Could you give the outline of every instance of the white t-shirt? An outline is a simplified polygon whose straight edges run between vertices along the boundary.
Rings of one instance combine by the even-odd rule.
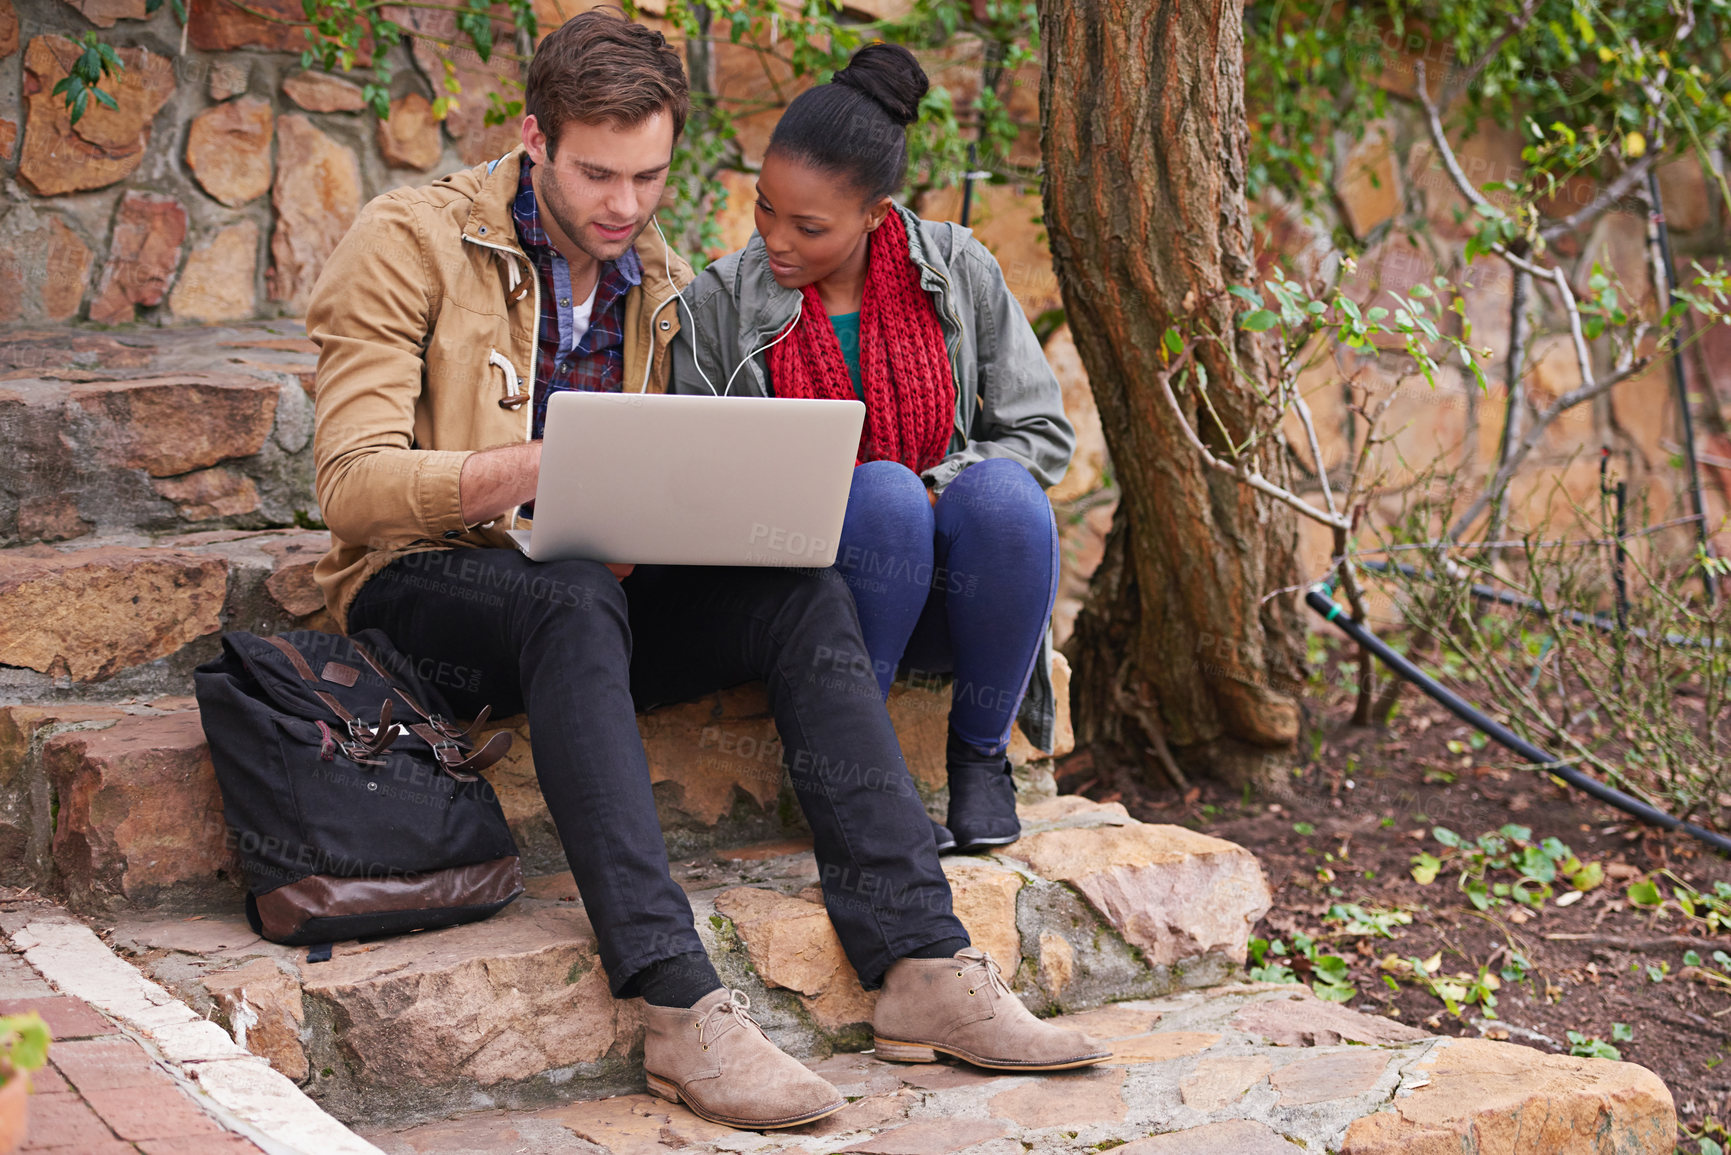
[[[573,324],[572,341],[573,347],[582,341],[590,326],[593,308],[596,299],[599,283],[599,276],[586,299],[571,308]]]

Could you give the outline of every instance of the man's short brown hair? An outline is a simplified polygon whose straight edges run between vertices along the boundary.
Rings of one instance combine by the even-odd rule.
[[[690,106],[688,84],[679,55],[661,33],[626,19],[617,9],[599,8],[577,15],[555,29],[540,43],[529,66],[524,104],[526,114],[535,116],[547,139],[547,151],[551,157],[566,123],[610,123],[629,128],[637,126],[662,110],[672,117],[676,141],[682,131]]]

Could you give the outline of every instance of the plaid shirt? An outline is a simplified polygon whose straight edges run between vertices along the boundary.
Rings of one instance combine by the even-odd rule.
[[[537,268],[540,279],[541,307],[533,401],[532,437],[541,438],[549,395],[562,390],[620,392],[623,384],[623,301],[629,290],[641,282],[641,264],[634,248],[601,267],[589,327],[580,340],[573,341],[572,297],[569,268],[541,226],[531,176],[533,161],[523,156],[519,189],[512,211],[519,242]]]

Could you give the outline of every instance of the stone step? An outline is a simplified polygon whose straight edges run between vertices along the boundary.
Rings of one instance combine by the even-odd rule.
[[[292,625],[329,626],[321,607],[294,619],[283,616],[321,604],[310,584],[311,561],[323,551],[324,534],[229,535],[182,549],[68,551],[53,558],[6,560],[25,551],[0,551],[0,621],[23,606],[62,605],[88,635],[74,653],[77,670],[33,676],[60,688],[20,705],[0,707],[0,869],[9,880],[36,886],[82,912],[140,908],[197,909],[221,895],[235,900],[241,880],[196,705],[176,689],[190,685],[191,666],[216,652],[218,623],[269,633]],[[669,852],[677,856],[748,841],[786,838],[806,830],[780,761],[781,751],[762,685],[751,684],[638,716]],[[528,722],[518,717],[496,725],[517,735],[510,755],[488,771],[529,871],[564,871],[565,859],[536,781]],[[889,705],[916,785],[939,815],[944,802],[947,688],[897,686]],[[105,661],[133,660],[173,647],[113,680],[139,692],[124,700],[72,697],[66,680]],[[25,653],[42,666],[64,665],[60,641],[74,632],[64,625],[38,632],[25,629],[0,637],[0,661]],[[1050,762],[1017,733],[1010,753],[1026,796],[1052,793]],[[1053,667],[1060,705],[1057,755],[1068,752],[1067,667],[1060,656]]]
[[[639,1004],[612,1000],[598,964],[594,937],[568,872],[535,877],[524,897],[487,922],[373,942],[338,944],[330,962],[309,964],[304,950],[267,944],[251,933],[231,903],[191,918],[128,912],[106,924],[113,945],[155,979],[222,1024],[342,1119],[381,1122],[447,1113],[455,1105],[524,1107],[642,1089]],[[1118,806],[1054,796],[1023,805],[1024,838],[989,856],[945,859],[958,913],[974,940],[998,957],[1015,992],[1037,1013],[1070,1012],[1229,981],[1243,963],[1250,929],[1270,905],[1268,885],[1252,854],[1232,844],[1183,829],[1135,822]],[[784,842],[732,848],[676,861],[676,874],[692,901],[698,929],[725,982],[746,991],[765,1030],[790,1052],[809,1058],[867,1046],[873,996],[860,988],[822,906],[811,851]]]
[[[1516,1043],[1429,1037],[1414,1028],[1317,1000],[1304,986],[1246,985],[1123,1003],[1059,1019],[1111,1042],[1115,1056],[1100,1068],[1047,1075],[984,1072],[958,1065],[897,1064],[857,1053],[809,1063],[851,1101],[841,1112],[812,1125],[764,1134],[738,1132],[700,1120],[687,1109],[641,1093],[526,1110],[451,1111],[436,1121],[407,1126],[371,1121],[356,1126],[362,1136],[390,1155],[672,1155],[753,1155],[952,1155],[1014,1155],[1115,1150],[1120,1155],[1297,1155],[1304,1151],[1352,1155],[1670,1155],[1678,1136],[1673,1098],[1655,1074],[1634,1064],[1545,1054]]]
[[[9,485],[0,490],[0,547],[77,539],[92,535],[291,525],[317,514],[312,484],[312,375],[316,352],[297,322],[241,329],[149,330],[113,337],[54,330],[11,331],[0,344],[0,425],[9,454]]]
[[[279,529],[258,531],[224,530],[150,538],[138,534],[89,536],[55,546],[39,544],[0,551],[0,702],[58,703],[191,694],[193,668],[216,654],[220,633],[231,628],[270,632],[296,628],[333,629],[311,574],[330,542],[324,531]]]

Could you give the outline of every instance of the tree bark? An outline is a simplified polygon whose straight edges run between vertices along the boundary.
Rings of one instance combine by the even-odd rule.
[[[1232,782],[1279,787],[1298,735],[1303,647],[1295,595],[1264,596],[1297,582],[1295,514],[1202,463],[1176,426],[1159,390],[1162,336],[1169,326],[1233,335],[1226,342],[1198,346],[1214,407],[1237,441],[1255,424],[1261,403],[1249,382],[1267,383],[1275,367],[1262,336],[1237,331],[1228,286],[1257,280],[1246,188],[1247,127],[1243,91],[1242,3],[1234,0],[1042,0],[1044,217],[1068,319],[1097,400],[1121,498],[1107,550],[1070,644],[1077,743],[1151,768],[1162,738],[1181,765]],[[1181,397],[1192,425],[1219,455],[1226,441],[1191,391]],[[1272,443],[1259,464],[1272,480],[1284,475]]]

